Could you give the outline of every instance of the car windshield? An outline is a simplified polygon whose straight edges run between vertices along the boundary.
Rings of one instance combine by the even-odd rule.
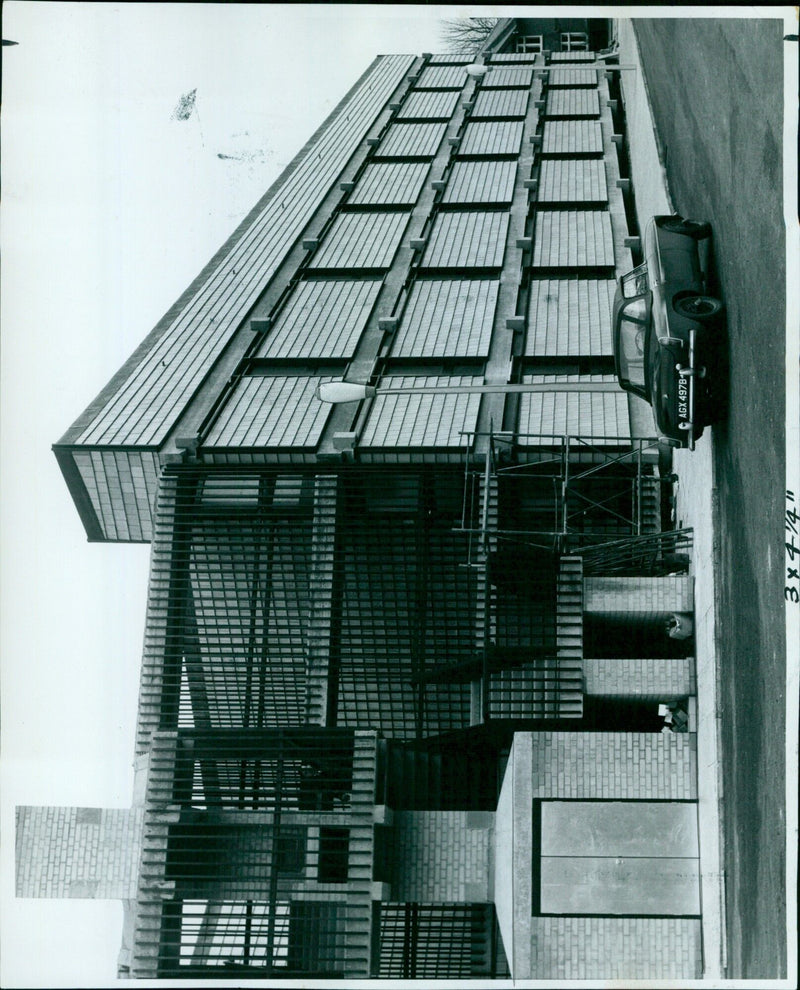
[[[644,368],[646,337],[648,317],[648,308],[646,298],[632,299],[624,308],[620,322],[618,355],[619,359],[620,378],[641,389],[645,389],[645,373]]]
[[[648,280],[647,264],[645,262],[621,278],[622,294],[626,299],[641,295],[647,292],[649,287]]]

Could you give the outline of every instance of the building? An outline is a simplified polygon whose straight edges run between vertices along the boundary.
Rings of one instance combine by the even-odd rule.
[[[614,279],[638,260],[619,80],[612,61],[587,49],[598,27],[503,20],[480,56],[384,56],[376,59],[273,187],[54,450],[90,539],[152,543],[151,577],[136,740],[137,794],[129,812],[87,808],[18,808],[18,894],[116,897],[128,906],[120,971],[134,977],[651,978],[691,979],[701,971],[692,642],[673,635],[692,613],[692,585],[685,568],[689,534],[668,530],[659,450],[648,409],[614,385],[609,321]],[[375,398],[329,406],[316,396],[319,383],[344,378],[378,385]],[[380,394],[391,387],[432,387],[432,393]],[[532,386],[528,392],[503,393],[508,383]],[[458,391],[484,383],[498,392]]]

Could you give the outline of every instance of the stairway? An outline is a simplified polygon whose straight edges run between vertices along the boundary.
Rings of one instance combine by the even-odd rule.
[[[386,739],[386,804],[394,810],[495,810],[497,801],[498,760],[494,754],[477,754],[468,751],[453,749],[441,752],[434,752],[396,741]]]

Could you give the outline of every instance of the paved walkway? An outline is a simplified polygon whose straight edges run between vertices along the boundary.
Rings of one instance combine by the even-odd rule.
[[[694,577],[695,647],[697,682],[697,702],[693,728],[697,732],[698,808],[704,972],[704,982],[712,986],[724,980],[726,951],[721,817],[722,780],[719,759],[719,715],[717,681],[718,676],[715,604],[715,554],[717,495],[713,466],[713,435],[707,430],[693,451],[674,451],[673,468],[679,479],[676,494],[676,524],[694,529],[691,571]],[[639,225],[643,232],[647,218],[655,214],[678,212],[671,200],[648,99],[631,20],[617,21],[621,65],[636,65],[636,69],[621,73],[631,160],[632,181]]]

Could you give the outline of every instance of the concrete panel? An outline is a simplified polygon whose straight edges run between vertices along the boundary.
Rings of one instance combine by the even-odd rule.
[[[543,856],[650,857],[698,857],[697,819],[696,803],[638,802],[605,802],[556,801],[541,803],[542,817],[541,839]]]
[[[700,914],[699,889],[699,864],[697,859],[656,858],[566,857],[543,857],[541,861],[541,912],[545,914],[654,915],[694,916]]]

